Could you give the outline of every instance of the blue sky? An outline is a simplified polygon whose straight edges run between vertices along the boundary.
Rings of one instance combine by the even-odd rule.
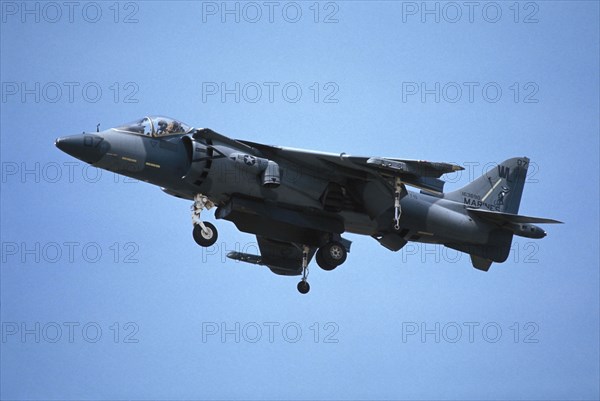
[[[594,1],[478,2],[470,8],[462,2],[298,2],[250,3],[194,2],[99,2],[51,3],[2,1],[1,44],[1,313],[0,398],[11,399],[599,399],[599,383],[599,3]],[[456,189],[480,175],[487,166],[517,155],[533,159],[519,212],[563,220],[567,224],[547,227],[548,237],[538,241],[515,237],[510,259],[485,273],[473,269],[467,256],[441,248],[410,245],[398,253],[389,252],[371,238],[348,235],[354,243],[347,262],[331,273],[312,265],[309,296],[300,296],[295,289],[297,278],[279,277],[264,269],[224,259],[229,250],[254,251],[254,236],[237,232],[230,222],[216,220],[220,237],[216,246],[203,251],[192,240],[188,202],[163,194],[158,188],[90,168],[54,148],[55,137],[114,126],[148,114],[163,114],[234,137],[265,143],[361,155],[391,156],[455,162],[470,168],[448,178],[447,190]]]

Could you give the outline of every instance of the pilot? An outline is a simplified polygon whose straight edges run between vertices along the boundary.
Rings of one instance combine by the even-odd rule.
[[[181,131],[181,124],[177,121],[173,120],[175,121],[170,122],[167,127],[166,129],[167,133],[176,133],[180,131]]]
[[[158,127],[157,135],[161,135],[167,132],[167,122],[163,120],[160,120],[158,123]]]

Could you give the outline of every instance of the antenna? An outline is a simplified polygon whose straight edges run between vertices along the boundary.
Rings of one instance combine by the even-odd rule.
[[[96,132],[99,132],[100,123],[98,123],[96,127]]]

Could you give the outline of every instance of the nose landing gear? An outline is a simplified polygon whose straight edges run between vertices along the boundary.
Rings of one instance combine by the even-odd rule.
[[[208,222],[204,222],[200,219],[200,215],[203,209],[211,209],[215,204],[202,194],[196,194],[194,198],[194,203],[191,208],[192,212],[193,236],[194,239],[197,244],[203,247],[208,247],[214,244],[217,240],[218,236],[218,232],[215,226]]]
[[[203,247],[208,247],[212,245],[216,242],[218,237],[218,233],[216,227],[212,224],[208,222],[199,222],[199,224],[195,224],[193,230],[193,238],[197,244]]]

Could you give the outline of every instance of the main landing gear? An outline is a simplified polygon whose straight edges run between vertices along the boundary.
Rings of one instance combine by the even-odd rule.
[[[197,244],[203,247],[208,247],[212,245],[217,241],[218,235],[216,227],[212,224],[208,222],[203,222],[200,218],[201,211],[206,208],[207,209],[211,209],[215,204],[202,194],[196,194],[194,198],[194,203],[191,208],[192,212],[193,236],[194,239]]]
[[[347,257],[347,253],[345,247],[340,243],[336,241],[332,241],[320,248],[319,249],[316,254],[316,259],[317,263],[323,270],[330,271],[334,269],[338,266],[344,263]]]
[[[322,269],[329,271],[344,263],[347,257],[347,251],[345,247],[342,243],[336,241],[332,241],[319,248],[315,255],[317,263]],[[301,294],[305,294],[309,292],[310,286],[307,281],[308,273],[308,256],[310,249],[308,246],[304,245],[302,255],[302,280],[298,283],[297,288]]]

